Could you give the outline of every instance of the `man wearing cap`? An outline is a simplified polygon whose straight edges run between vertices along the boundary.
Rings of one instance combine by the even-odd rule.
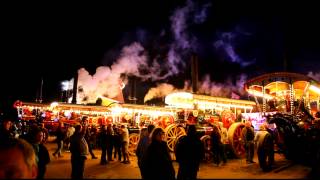
[[[242,130],[242,138],[245,146],[246,156],[246,160],[247,164],[254,163],[256,163],[253,161],[254,155],[254,135],[255,137],[253,126],[252,128],[251,123],[250,121],[246,121],[245,123],[245,127]]]

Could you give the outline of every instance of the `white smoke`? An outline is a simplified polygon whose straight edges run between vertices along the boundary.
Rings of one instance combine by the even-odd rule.
[[[91,103],[96,101],[97,97],[101,96],[105,96],[110,98],[114,98],[121,92],[121,88],[122,84],[126,82],[121,79],[121,75],[124,74],[135,75],[141,77],[147,78],[153,76],[149,74],[144,75],[140,75],[139,68],[147,68],[147,58],[144,53],[144,48],[138,43],[132,43],[132,44],[123,48],[119,58],[111,67],[105,66],[101,66],[96,69],[96,73],[92,76],[83,68],[78,70],[78,97],[79,103],[86,103],[91,102]]]
[[[91,75],[83,68],[78,70],[79,77],[78,78],[78,101],[81,103],[95,102],[98,96],[106,96],[110,98],[116,97],[121,91],[120,87],[122,83],[121,75],[132,75],[138,77],[143,81],[150,79],[150,80],[154,81],[166,79],[170,76],[179,74],[186,67],[186,63],[181,59],[190,59],[185,56],[196,51],[197,43],[197,39],[189,30],[190,25],[203,23],[206,19],[208,9],[212,4],[206,4],[202,5],[195,1],[187,0],[185,6],[176,9],[170,18],[171,24],[171,29],[173,36],[173,40],[170,46],[167,56],[168,57],[167,61],[158,62],[156,59],[152,61],[147,57],[147,51],[140,44],[135,42],[123,48],[120,56],[110,67],[106,66],[98,67],[95,74]],[[138,30],[137,35],[139,40],[144,41],[146,34],[145,30]],[[185,89],[190,89],[189,85],[184,88]],[[164,31],[160,34],[163,35]]]
[[[167,95],[175,91],[176,89],[173,85],[165,83],[160,83],[162,84],[158,84],[157,87],[151,88],[149,90],[145,96],[144,98],[144,102],[148,101],[155,98],[165,97]]]
[[[220,83],[212,82],[209,75],[205,75],[202,81],[200,81],[198,85],[199,85],[198,93],[201,94],[213,96],[230,98],[232,92],[235,92],[241,95],[244,95],[245,93],[243,86],[247,78],[247,76],[243,74],[242,74],[237,78],[235,84],[234,82],[233,84],[231,79],[227,79],[225,83]],[[178,89],[173,86],[173,85],[165,83],[158,84],[158,86],[150,89],[144,98],[144,102],[151,100],[151,99],[164,97],[169,94],[178,91],[191,92],[192,90],[191,84],[190,81],[186,80],[182,89]]]
[[[320,81],[320,72],[316,73],[318,72],[309,72],[307,76],[308,76],[318,81],[319,83]]]
[[[127,82],[121,79],[121,75],[132,75],[138,77],[143,81],[150,79],[154,81],[163,79],[168,77],[168,74],[161,76],[162,69],[157,61],[153,61],[149,67],[148,64],[148,59],[144,48],[139,43],[135,42],[130,45],[123,48],[121,52],[120,56],[111,67],[105,66],[98,67],[95,74],[93,76],[89,74],[90,73],[83,68],[78,70],[78,97],[79,103],[92,103],[96,101],[97,97],[101,96],[105,96],[111,98],[116,97],[121,91],[120,85]]]
[[[236,92],[239,94],[243,95],[245,92],[243,89],[243,85],[246,80],[246,75],[242,74],[237,79],[236,83],[232,83],[232,79],[228,79],[224,82],[226,83],[220,83],[212,82],[210,77],[209,75],[205,75],[202,81],[199,82],[199,93],[202,94],[214,96],[223,97],[230,97],[230,96],[232,92]]]

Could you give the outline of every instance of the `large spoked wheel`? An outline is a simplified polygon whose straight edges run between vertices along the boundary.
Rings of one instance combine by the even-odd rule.
[[[170,151],[174,152],[175,146],[178,141],[181,137],[186,135],[186,133],[183,127],[179,127],[175,124],[170,124],[172,125],[167,126],[165,130],[165,134],[167,143],[167,145]]]
[[[236,117],[234,113],[230,110],[223,110],[221,114],[223,126],[228,129],[236,119]]]
[[[129,145],[128,152],[129,150],[129,155],[135,155],[135,154],[139,140],[140,137],[138,133],[131,133],[129,136]]]
[[[235,122],[237,123],[233,123],[228,130],[228,133],[229,141],[231,145],[233,153],[234,153],[237,158],[241,158],[245,157],[245,150],[244,146],[242,142],[242,129],[244,128],[244,124],[240,122]]]
[[[258,147],[257,151],[259,163],[260,166],[263,171],[269,171],[272,169],[272,165],[274,161],[274,147],[273,140],[271,136],[268,132],[265,132],[259,137],[258,142]]]
[[[209,135],[205,135],[200,138],[200,139],[204,147],[204,151],[205,153],[204,157],[204,161],[209,162],[211,161],[213,157],[211,143],[211,137]]]

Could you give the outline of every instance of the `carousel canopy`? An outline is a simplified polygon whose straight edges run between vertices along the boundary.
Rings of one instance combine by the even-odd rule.
[[[249,80],[245,83],[244,87],[246,91],[250,94],[257,96],[265,97],[267,99],[272,99],[276,98],[281,99],[286,99],[290,94],[290,89],[292,84],[294,99],[299,99],[305,96],[311,100],[309,101],[318,101],[320,94],[320,83],[308,76],[296,73],[284,72],[277,72],[265,74]],[[263,91],[264,88],[264,93]]]

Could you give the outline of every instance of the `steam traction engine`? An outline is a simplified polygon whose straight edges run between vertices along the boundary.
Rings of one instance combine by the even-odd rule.
[[[259,76],[250,80],[245,83],[245,89],[255,99],[262,114],[266,114],[268,112],[274,112],[273,115],[266,116],[269,127],[269,134],[259,140],[262,145],[258,150],[258,155],[261,168],[266,170],[271,168],[273,159],[273,151],[283,153],[287,159],[306,164],[310,164],[316,157],[317,153],[319,154],[320,131],[319,124],[319,120],[315,119],[319,117],[320,104],[319,106],[320,88],[320,84],[313,79],[307,76],[295,73],[281,72],[276,72]]]
[[[169,129],[177,129],[173,131],[175,135],[171,138],[170,135],[172,133],[167,133],[169,137],[168,145],[170,150],[173,151],[176,143],[181,136],[185,135],[183,127],[187,124],[196,124],[198,133],[205,147],[205,149],[209,149],[211,145],[210,142],[210,135],[211,131],[215,128],[220,129],[218,122],[222,122],[224,127],[228,129],[228,133],[229,143],[231,150],[236,157],[243,157],[245,153],[244,147],[242,146],[241,137],[241,131],[244,126],[243,122],[237,122],[236,118],[238,114],[244,113],[251,112],[256,104],[255,102],[251,101],[225,98],[202,95],[193,94],[185,92],[175,92],[165,97],[165,102],[169,107],[174,108],[180,109],[180,111],[177,111],[177,117],[175,117],[175,124],[172,124]],[[170,143],[171,139],[173,139],[174,139],[173,143]],[[211,127],[212,124],[214,127]],[[207,151],[208,153],[211,151]],[[210,156],[209,154],[206,155]]]

